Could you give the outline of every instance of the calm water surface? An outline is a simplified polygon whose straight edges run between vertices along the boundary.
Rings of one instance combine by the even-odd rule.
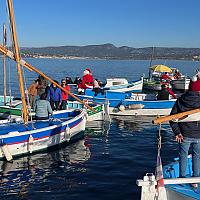
[[[75,143],[63,147],[58,150],[43,153],[17,159],[12,163],[0,161],[0,199],[57,199],[80,200],[84,199],[91,200],[130,200],[139,199],[140,195],[140,191],[136,184],[136,179],[141,178],[148,172],[154,172],[155,168],[157,149],[157,135],[159,127],[151,124],[152,118],[146,117],[125,117],[112,118],[111,123],[95,122],[87,124],[87,128],[85,132],[85,137]],[[75,77],[82,76],[83,71],[87,66],[92,69],[94,76],[102,80],[113,77],[125,77],[129,80],[137,79],[143,74],[148,74],[149,61],[115,61],[93,60],[70,60],[48,59],[26,59],[29,63],[41,70],[49,76],[58,80],[67,76]],[[170,163],[177,154],[177,146],[170,128],[168,124],[162,126],[162,158],[163,164]],[[156,61],[152,64],[165,64],[172,67],[177,67],[185,74],[192,76],[199,67],[199,63],[190,61]],[[15,65],[9,60],[7,77],[8,81],[8,88],[12,88],[12,94],[16,96],[19,95]],[[24,69],[25,78],[27,86],[38,76],[34,73]],[[1,94],[4,90],[0,88]]]

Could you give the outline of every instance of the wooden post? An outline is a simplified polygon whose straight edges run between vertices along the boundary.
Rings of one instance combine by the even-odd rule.
[[[3,58],[3,82],[4,84],[3,83],[4,87],[4,105],[6,105],[6,56],[4,53]],[[7,35],[6,26],[7,25],[3,24],[3,46],[6,47],[7,43]]]
[[[16,30],[14,17],[13,8],[12,0],[7,0],[9,13],[10,20],[11,32],[14,45],[14,49],[15,51],[14,53],[15,59],[17,63],[17,69],[18,73],[19,85],[21,95],[22,103],[22,110],[24,122],[26,125],[28,122],[28,114],[27,110],[26,105],[25,95],[23,82],[22,73],[20,61],[21,60],[20,55],[19,48],[17,40]]]

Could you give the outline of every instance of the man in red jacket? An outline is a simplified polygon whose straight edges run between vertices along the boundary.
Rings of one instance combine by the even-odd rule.
[[[68,97],[68,93],[63,91],[64,90],[61,91],[62,95],[62,102],[60,108],[62,110],[66,110],[66,108]],[[62,79],[61,84],[61,86],[67,90],[68,91],[70,91],[70,86],[66,84],[66,80],[64,79]]]
[[[84,71],[84,75],[82,79],[82,84],[81,85],[82,89],[87,89],[88,88],[93,89],[93,87],[94,79],[90,69],[88,68]]]

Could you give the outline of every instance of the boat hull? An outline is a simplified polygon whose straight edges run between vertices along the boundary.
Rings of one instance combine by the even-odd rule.
[[[175,99],[159,101],[155,100],[156,99],[155,95],[147,94],[149,95],[143,94],[129,94],[117,92],[110,92],[112,91],[108,92],[106,97],[109,101],[109,111],[110,115],[125,115],[134,116],[138,115],[145,116],[151,116],[166,115],[170,114],[170,112],[176,100]],[[105,102],[106,98],[102,98],[82,95],[83,96],[78,96],[79,98],[92,100],[96,102],[101,103]],[[127,96],[128,95],[131,97],[127,98]]]
[[[171,82],[172,88],[176,90],[188,90],[189,88],[190,79],[186,78],[187,79],[183,79],[173,80]]]
[[[89,103],[88,105],[92,107],[96,112],[90,111],[91,110],[87,109],[87,121],[103,121],[104,119],[105,113],[104,111],[105,107],[104,109],[104,104],[99,104]],[[68,108],[81,109],[85,108],[83,107],[85,106],[81,103],[77,101],[68,101]]]
[[[126,84],[116,85],[108,87],[106,87],[103,89],[117,92],[142,92],[143,86],[143,76],[140,80],[134,81],[131,82]],[[112,80],[111,78],[110,81]],[[115,80],[114,78],[113,80]]]
[[[55,121],[51,123],[49,120],[43,121],[38,124],[43,128],[38,128],[34,129],[28,130],[20,132],[16,131],[12,131],[5,134],[1,134],[0,139],[1,143],[0,154],[0,159],[6,157],[4,149],[3,151],[3,146],[7,146],[6,148],[13,157],[25,154],[28,154],[51,148],[62,143],[67,142],[69,143],[78,137],[78,135],[82,135],[85,129],[86,119],[86,115],[83,110],[80,114],[67,120],[60,121],[60,116],[56,116],[59,118],[54,119]],[[29,140],[30,136],[34,139],[31,141]],[[8,125],[4,125],[4,129]],[[37,125],[35,121],[34,126]],[[9,130],[9,125],[8,128]]]
[[[114,116],[158,116],[169,115],[171,111],[171,108],[167,109],[126,109],[123,111],[121,111],[117,108],[110,108],[110,114]]]

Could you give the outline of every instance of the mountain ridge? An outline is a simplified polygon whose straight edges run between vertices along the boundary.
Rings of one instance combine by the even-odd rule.
[[[117,47],[109,42],[105,44],[79,46],[73,45],[56,46],[38,47],[21,47],[22,56],[29,57],[47,56],[48,57],[67,57],[65,58],[74,57],[86,58],[97,59],[142,59],[144,60],[152,58],[152,51],[153,53],[152,47],[134,48],[135,47],[123,46]],[[153,59],[180,59],[185,60],[200,59],[200,48],[193,48],[171,47],[154,47],[154,52]]]

